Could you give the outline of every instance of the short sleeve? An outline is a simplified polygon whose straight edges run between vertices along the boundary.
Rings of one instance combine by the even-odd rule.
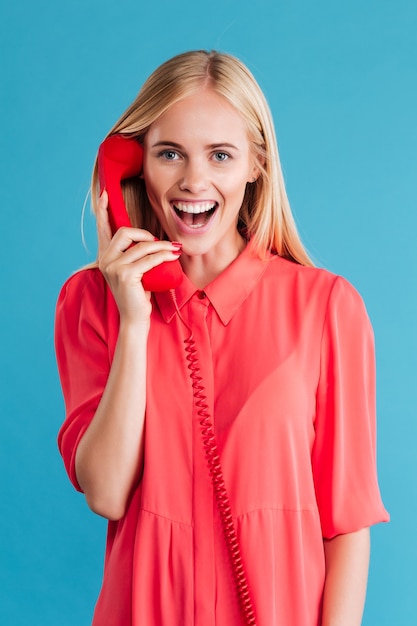
[[[373,333],[362,299],[352,286],[340,276],[335,280],[329,298],[321,345],[320,379],[317,394],[317,408],[315,424],[315,440],[312,455],[313,474],[322,527],[323,536],[329,538],[345,533],[352,532],[379,522],[388,521],[389,517],[382,503],[377,480],[376,459],[375,363]]]
[[[55,320],[55,345],[57,362],[65,404],[66,417],[58,435],[58,445],[69,477],[76,489],[81,491],[75,472],[75,455],[78,444],[94,415],[101,398],[109,373],[111,357],[111,328],[117,326],[117,308],[99,270],[92,269],[79,271],[65,283],[58,297]]]

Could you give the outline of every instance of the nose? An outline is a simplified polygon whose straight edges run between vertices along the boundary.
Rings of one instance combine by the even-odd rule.
[[[196,159],[194,160],[190,159],[184,166],[182,173],[182,178],[179,184],[180,189],[183,191],[188,191],[194,194],[197,194],[208,189],[209,185],[209,179],[208,164],[205,163],[203,159]]]

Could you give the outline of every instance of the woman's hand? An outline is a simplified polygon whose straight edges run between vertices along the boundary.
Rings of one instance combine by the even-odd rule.
[[[146,230],[135,228],[121,228],[112,236],[107,210],[108,204],[107,192],[103,191],[97,207],[98,255],[98,265],[106,280],[115,298],[120,314],[121,322],[128,321],[137,323],[148,322],[151,310],[150,293],[143,290],[142,279],[144,273],[161,263],[178,259],[181,249],[179,244],[166,241],[155,240],[154,236]]]

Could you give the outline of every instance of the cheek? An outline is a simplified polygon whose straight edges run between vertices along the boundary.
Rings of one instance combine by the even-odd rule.
[[[152,205],[160,199],[163,192],[164,187],[162,177],[157,175],[157,173],[150,169],[144,169],[143,177],[146,190],[149,199]]]
[[[159,199],[160,195],[157,186],[153,180],[148,174],[144,174],[143,179],[147,196],[150,204],[152,208],[157,215],[159,214]]]
[[[226,198],[228,197],[237,201],[242,201],[246,190],[247,181],[246,178],[241,178],[240,180],[235,178],[228,183],[223,186],[223,193]]]
[[[144,178],[145,187],[149,202],[153,211],[163,228],[166,228],[167,224],[167,208],[164,212],[164,190],[167,188],[161,184],[161,180],[147,174]]]
[[[162,198],[170,189],[173,185],[175,181],[174,173],[164,168],[147,167],[144,171],[143,176],[148,195],[157,198]]]
[[[158,184],[157,185],[158,179],[153,169],[148,166],[144,162],[143,175],[143,179],[145,183],[146,189],[153,192],[157,190]]]

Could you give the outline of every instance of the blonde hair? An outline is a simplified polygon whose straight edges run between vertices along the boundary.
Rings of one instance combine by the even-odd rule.
[[[313,265],[299,237],[286,192],[279,157],[275,132],[270,109],[260,88],[252,74],[242,62],[231,55],[214,51],[208,52],[199,50],[182,53],[170,59],[157,68],[144,84],[135,100],[109,132],[108,136],[117,133],[125,134],[142,141],[150,125],[171,106],[186,97],[194,94],[203,86],[207,86],[223,97],[242,115],[247,125],[249,139],[253,151],[258,160],[260,174],[254,183],[248,183],[239,216],[239,225],[253,241],[255,251],[263,258],[268,250],[304,265]],[[133,225],[147,229],[160,237],[165,236],[148,201],[144,181],[137,177],[123,182],[123,192],[128,212]],[[98,195],[97,162],[94,168],[92,183],[93,209]]]

